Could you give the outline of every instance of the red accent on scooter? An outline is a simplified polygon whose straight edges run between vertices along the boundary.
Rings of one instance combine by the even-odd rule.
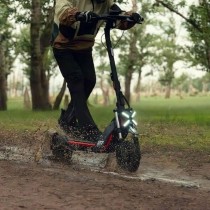
[[[66,142],[71,145],[75,145],[85,147],[93,147],[97,144],[95,143],[84,142],[78,141],[73,141],[69,140],[71,141]]]
[[[105,150],[108,148],[112,140],[113,136],[111,133],[110,136],[108,138],[107,142],[104,146]]]

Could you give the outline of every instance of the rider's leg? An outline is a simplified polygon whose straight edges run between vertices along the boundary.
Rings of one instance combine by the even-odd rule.
[[[89,52],[84,52],[74,53],[75,57],[75,58],[83,73],[84,77],[84,83],[86,100],[87,100],[94,87],[96,83],[96,77],[94,65],[91,51],[87,51]],[[66,110],[61,109],[61,115],[59,119],[59,123],[60,125],[64,125],[66,124],[72,126],[77,126],[77,122],[74,111],[72,100],[71,101]]]
[[[67,133],[71,132],[70,127],[73,128],[73,127],[77,127],[77,122],[74,112],[73,104],[72,101],[68,104],[68,106],[66,110],[62,109],[61,110],[61,114],[58,120],[59,125],[63,128],[63,130],[67,132]]]
[[[54,50],[54,54],[57,61],[62,74],[66,80],[70,91],[72,101],[74,108],[75,117],[77,118],[78,124],[81,129],[84,130],[84,128],[89,130],[94,129],[98,130],[97,129],[97,127],[91,115],[87,106],[86,100],[87,98],[85,91],[84,80],[83,72],[82,72],[80,67],[76,61],[75,62],[75,57],[73,53],[71,51],[67,50]]]
[[[82,52],[74,53],[75,57],[76,60],[80,67],[84,77],[84,86],[86,101],[86,103],[92,91],[95,86],[96,82],[96,77],[94,64],[92,55],[92,51],[84,51],[86,52]],[[97,141],[98,139],[102,138],[102,134],[99,130],[97,126],[95,125],[96,126],[91,126],[84,128],[84,132],[83,133],[86,139]]]
[[[86,52],[75,53],[75,58],[80,67],[82,72],[83,72],[84,80],[84,82],[85,92],[86,99],[87,101],[92,91],[95,86],[96,82],[96,77],[94,64],[92,55],[92,51],[84,51]]]
[[[79,53],[74,53],[75,57],[75,58],[83,73],[84,77],[84,83],[86,100],[88,100],[89,97],[96,83],[96,77],[94,65],[92,56],[92,52],[85,52],[81,53],[81,52]],[[59,120],[60,123],[62,123],[62,121],[67,122],[68,125],[75,126],[77,125],[77,123],[75,115],[72,100],[69,104],[67,109],[65,110],[61,110],[61,116]]]

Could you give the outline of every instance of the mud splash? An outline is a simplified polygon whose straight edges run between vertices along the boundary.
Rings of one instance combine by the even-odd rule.
[[[127,173],[123,171],[118,168],[114,154],[99,154],[79,152],[74,152],[71,163],[73,167],[78,167],[82,169],[88,169],[92,171],[111,175],[112,176],[116,176],[127,179],[132,179],[145,181],[146,180],[159,181],[173,184],[185,187],[194,188],[198,188],[210,190],[210,180],[200,175],[195,176],[191,176],[185,171],[176,163],[171,162],[162,159],[158,160],[158,157],[155,161],[149,157],[145,156],[142,159],[141,164],[139,170],[135,173]],[[39,150],[36,151],[28,148],[24,148],[12,147],[5,146],[0,148],[0,160],[5,160],[23,162],[37,162],[45,166],[47,166],[46,170],[53,170],[58,172],[55,165],[54,165],[51,157],[53,156],[49,153],[44,153]]]

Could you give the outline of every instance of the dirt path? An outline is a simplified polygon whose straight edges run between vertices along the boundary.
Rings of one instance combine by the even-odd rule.
[[[178,186],[170,183],[151,180],[144,181],[105,174],[97,172],[92,172],[88,170],[82,170],[70,165],[54,162],[42,164],[17,162],[13,161],[0,161],[0,210],[37,209],[54,209],[58,210],[73,209],[73,210],[94,209],[98,210],[123,209],[127,210],[130,209],[162,209],[198,209],[205,210],[210,209],[210,191],[202,188]]]
[[[27,142],[17,136],[5,150],[6,141],[2,141],[0,145],[0,210],[17,210],[21,209],[36,210],[81,210],[85,209],[96,210],[131,210],[135,209],[144,210],[176,210],[180,209],[199,210],[210,210],[210,155],[205,157],[198,154],[175,153],[174,154],[150,153],[143,149],[143,154],[140,169],[134,174],[129,174],[119,170],[112,158],[104,169],[91,170],[83,169],[74,164],[67,164],[53,161],[47,157],[44,159],[40,159],[40,149],[46,151],[49,145],[44,146],[41,139],[35,138],[30,140],[24,136]],[[22,146],[20,151],[16,146]],[[0,138],[2,140],[7,138]],[[37,164],[34,160],[38,161]]]

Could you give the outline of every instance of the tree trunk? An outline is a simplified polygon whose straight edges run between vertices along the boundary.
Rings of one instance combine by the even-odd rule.
[[[103,104],[104,106],[108,106],[110,104],[109,89],[108,87],[104,87],[103,78],[101,78],[100,85],[102,91],[103,97]]]
[[[136,44],[137,42],[137,36],[135,35],[135,31],[131,30],[130,29],[131,36],[129,51],[129,56],[128,54],[129,61],[127,62],[129,62],[126,74],[125,75],[125,96],[128,101],[129,103],[130,101],[131,84],[132,77],[134,70],[134,66],[136,62],[137,52]]]
[[[47,99],[46,103],[48,107],[51,107],[49,100],[49,87],[50,73],[46,71],[49,67],[48,66],[48,55],[50,48],[50,40],[52,28],[54,17],[54,7],[48,9],[48,15],[45,26],[40,37],[40,40],[41,56],[43,66],[41,70],[41,75],[42,73],[41,80],[43,95],[44,99]]]
[[[139,70],[138,74],[138,78],[137,83],[135,88],[136,98],[136,102],[140,102],[140,98],[141,96],[140,92],[141,86],[141,70]]]
[[[133,72],[131,68],[133,67],[129,68],[125,76],[125,96],[128,102],[130,102],[130,94],[131,86],[132,74]]]
[[[137,35],[135,33],[135,28],[134,30],[130,29],[130,40],[129,53],[128,57],[129,59],[128,63],[129,62],[127,71],[125,75],[125,96],[128,102],[130,102],[130,98],[131,86],[132,75],[134,71],[133,66],[136,63],[137,49],[136,45],[137,41]],[[137,2],[136,0],[132,0],[132,11],[134,11],[134,13],[137,9]]]
[[[46,76],[46,75],[43,63],[44,56],[41,52],[40,36],[41,26],[41,4],[40,0],[32,0],[31,22],[30,34],[31,42],[31,66],[30,77],[30,81],[32,100],[32,109],[35,110],[46,110],[51,108],[51,106],[49,100],[49,82]]]
[[[26,109],[30,109],[31,108],[31,104],[29,92],[27,86],[24,92],[24,108]]]
[[[6,81],[5,64],[5,57],[3,48],[1,40],[0,41],[0,110],[7,110],[7,97],[6,86],[7,82]]]
[[[171,84],[168,84],[166,87],[165,98],[168,99],[170,98],[171,92]]]
[[[69,103],[70,103],[69,96],[67,93],[64,97],[63,106],[64,110],[67,110]]]
[[[208,92],[208,88],[209,84],[207,83],[203,83],[202,92],[203,95],[206,96]]]
[[[55,100],[53,108],[53,110],[58,110],[60,106],[62,99],[66,89],[66,82],[67,81],[63,80],[63,84],[61,89]]]
[[[208,68],[208,72],[210,72],[210,46],[208,46],[207,52],[207,56]]]

